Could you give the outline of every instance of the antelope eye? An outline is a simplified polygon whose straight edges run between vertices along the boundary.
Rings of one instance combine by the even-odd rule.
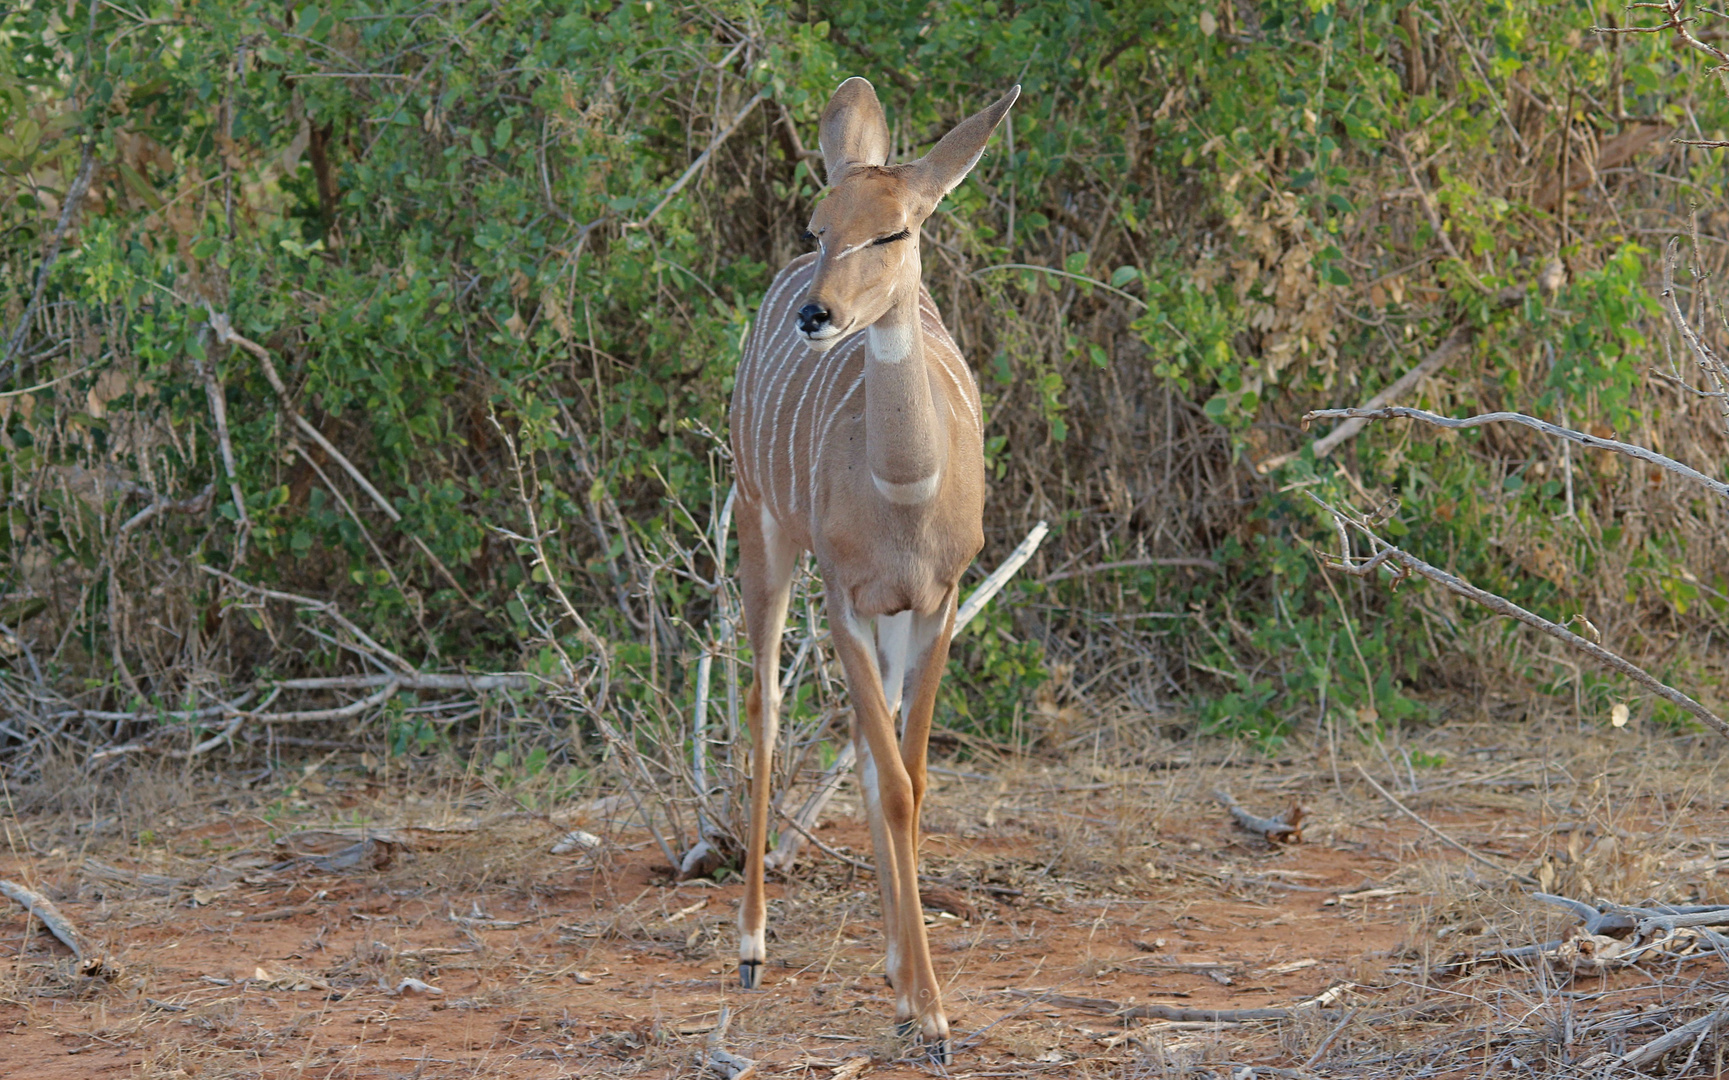
[[[902,231],[892,235],[879,238],[872,242],[875,245],[883,245],[907,239],[910,237],[910,230],[903,229]]]

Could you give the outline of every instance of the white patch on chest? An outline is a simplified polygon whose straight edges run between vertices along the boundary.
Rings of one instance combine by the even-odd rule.
[[[869,358],[882,363],[897,364],[906,359],[912,350],[915,328],[911,323],[886,327],[880,324],[873,324],[866,329]]]
[[[940,484],[941,473],[939,469],[921,480],[908,483],[897,483],[886,481],[872,473],[873,483],[881,495],[889,501],[898,505],[917,505],[927,501],[935,495]]]

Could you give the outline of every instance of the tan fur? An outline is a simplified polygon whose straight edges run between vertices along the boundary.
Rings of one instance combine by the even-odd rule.
[[[879,874],[897,1019],[945,1058],[948,1026],[924,931],[917,884],[918,815],[926,784],[925,761],[932,711],[946,660],[960,577],[982,546],[984,480],[981,410],[976,382],[920,281],[919,228],[944,195],[965,177],[1019,89],[962,123],[922,160],[888,166],[889,136],[871,84],[850,78],[839,88],[823,114],[819,135],[832,190],[813,212],[810,228],[820,250],[791,262],[772,282],[737,372],[730,426],[739,490],[740,583],[755,669],[747,710],[754,742],[745,898],[740,911],[742,981],[753,986],[764,958],[763,860],[768,829],[768,778],[779,712],[778,661],[791,577],[800,550],[812,551],[824,579],[828,618],[854,707],[854,730]],[[797,314],[807,303],[825,310],[828,320],[816,338],[800,329]],[[884,686],[884,668],[905,672],[899,685]]]

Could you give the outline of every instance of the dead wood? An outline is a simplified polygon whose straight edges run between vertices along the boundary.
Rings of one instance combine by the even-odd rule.
[[[1675,961],[1691,955],[1714,955],[1697,951],[1704,947],[1716,948],[1728,944],[1729,940],[1706,928],[1729,925],[1729,906],[1689,905],[1684,908],[1665,906],[1664,910],[1607,905],[1602,909],[1580,900],[1534,891],[1532,898],[1544,903],[1566,908],[1584,921],[1559,939],[1454,957],[1433,969],[1436,974],[1458,974],[1478,967],[1493,965],[1521,966],[1537,961],[1551,962],[1576,971],[1596,971],[1633,966],[1650,956]]]
[[[1671,1031],[1647,1044],[1624,1054],[1616,1060],[1616,1064],[1636,1069],[1654,1064],[1670,1053],[1706,1037],[1716,1031],[1729,1017],[1729,1009],[1720,1008],[1708,1014]]]
[[[1729,483],[1717,480],[1681,462],[1641,446],[1585,433],[1520,413],[1498,412],[1462,418],[1452,418],[1415,408],[1391,406],[1379,408],[1351,408],[1314,410],[1305,414],[1302,421],[1306,425],[1317,419],[1355,419],[1368,420],[1406,418],[1453,430],[1470,429],[1494,423],[1514,423],[1594,449],[1607,450],[1651,464],[1705,487],[1722,498],[1729,499]]]
[[[732,1053],[724,1049],[723,1041],[731,1019],[731,1009],[723,1007],[720,1016],[713,1029],[708,1035],[705,1048],[698,1052],[697,1059],[699,1069],[721,1077],[725,1080],[750,1080],[758,1074],[756,1061]]]
[[[1473,339],[1473,332],[1468,329],[1456,329],[1418,364],[1363,405],[1362,411],[1376,410],[1390,405],[1444,365],[1464,346]],[[1314,456],[1318,460],[1327,456],[1341,444],[1353,438],[1368,426],[1368,418],[1354,417],[1345,420],[1330,432],[1313,443]],[[1256,466],[1256,471],[1264,475],[1278,468],[1298,456],[1297,450],[1269,458]]]
[[[1574,899],[1541,892],[1535,892],[1530,895],[1538,901],[1567,908],[1584,920],[1583,931],[1588,934],[1627,938],[1635,931],[1636,923],[1632,915],[1620,910],[1600,910],[1591,904]],[[1725,922],[1729,924],[1729,909],[1725,909]]]
[[[1220,788],[1213,792],[1214,797],[1228,810],[1239,825],[1246,830],[1258,834],[1271,843],[1303,843],[1301,820],[1303,816],[1303,807],[1294,803],[1276,818],[1265,818],[1254,815],[1240,805],[1233,796]]]
[[[219,341],[242,349],[255,357],[278,398],[280,406],[299,430],[322,448],[327,455],[339,464],[374,503],[422,552],[445,579],[471,607],[480,608],[444,563],[418,535],[408,532],[402,514],[324,434],[300,414],[279,374],[269,351],[257,343],[235,332],[227,315],[217,311],[207,302],[205,306],[210,327]],[[394,658],[407,670],[413,670],[398,658]]]
[[[164,893],[183,887],[187,884],[182,879],[170,876],[130,871],[103,862],[94,858],[86,858],[81,866],[85,876],[91,879],[129,885]]]
[[[80,961],[84,960],[87,950],[81,936],[75,927],[57,908],[51,901],[40,893],[27,887],[8,880],[0,880],[0,893],[20,905],[29,913],[37,917],[54,936],[69,948]]]
[[[1131,1006],[1108,999],[1077,997],[1010,989],[1000,992],[1041,1004],[1111,1015],[1125,1020],[1150,1019],[1181,1023],[1230,1024],[1291,1020],[1301,1016],[1317,1015],[1332,1018],[1342,1018],[1348,1011],[1334,1007],[1352,985],[1347,983],[1334,986],[1314,997],[1290,1006],[1255,1009],[1209,1009],[1147,1004]],[[1437,999],[1359,1016],[1365,1023],[1379,1024],[1450,1018],[1480,1004],[1468,999]]]
[[[79,168],[63,200],[60,214],[41,263],[38,268],[31,296],[6,346],[4,360],[7,366],[3,378],[9,379],[30,366],[28,360],[12,367],[14,359],[22,348],[41,303],[49,276],[59,256],[65,236],[83,199],[91,184],[96,158],[94,136],[87,131],[82,143]]]
[[[273,872],[295,867],[303,867],[328,872],[339,873],[357,870],[382,870],[391,866],[398,848],[408,850],[408,845],[396,830],[309,830],[293,834],[278,841],[278,847],[292,857],[270,868]]]
[[[835,1068],[828,1080],[855,1080],[871,1069],[874,1063],[871,1058],[864,1056],[859,1056],[848,1059]]]
[[[1309,492],[1304,494],[1333,516],[1341,544],[1340,555],[1323,555],[1326,566],[1357,577],[1371,577],[1390,561],[1395,584],[1415,573],[1494,612],[1521,621],[1593,657],[1603,665],[1630,678],[1688,712],[1729,739],[1729,724],[1700,702],[1661,681],[1624,658],[1493,593],[1486,591],[1383,540],[1363,521],[1351,518]],[[1346,532],[1347,526],[1363,531],[1376,553],[1368,558],[1353,557]],[[1438,835],[1442,834],[1400,805],[1401,810]],[[1528,885],[1536,885],[1535,881],[1521,875],[1519,880]],[[1463,846],[1449,838],[1447,842],[1464,851]]]

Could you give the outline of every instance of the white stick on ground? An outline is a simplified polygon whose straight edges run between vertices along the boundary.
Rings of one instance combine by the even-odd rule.
[[[732,1015],[729,1008],[723,1007],[715,1026],[708,1036],[705,1049],[698,1054],[698,1064],[702,1070],[727,1080],[750,1080],[758,1075],[756,1061],[732,1053],[724,1049],[723,1043]]]
[[[81,936],[71,922],[59,912],[55,905],[43,895],[29,888],[8,880],[0,880],[0,894],[14,901],[39,919],[53,935],[70,949],[79,960],[83,960],[86,951]]]

